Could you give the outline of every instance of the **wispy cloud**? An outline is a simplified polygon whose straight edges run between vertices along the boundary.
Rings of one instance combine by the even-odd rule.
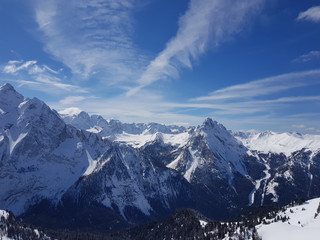
[[[280,129],[290,131],[303,123],[310,128],[320,129],[319,118],[319,113],[308,113],[292,115],[279,114],[287,108],[294,107],[296,108],[297,104],[306,103],[304,106],[313,106],[313,102],[320,101],[320,96],[311,97],[281,98],[265,101],[254,101],[213,104],[214,103],[186,103],[170,102],[166,101],[164,97],[141,89],[141,93],[127,98],[120,96],[108,99],[96,98],[66,98],[66,101],[50,104],[51,107],[59,111],[72,106],[85,111],[91,114],[99,114],[108,119],[112,118],[120,120],[124,122],[155,122],[167,124],[192,125],[197,125],[202,123],[205,117],[211,117],[222,123],[230,129],[248,129],[257,128],[260,130],[272,129],[276,131]],[[203,110],[207,113],[199,117],[191,113],[195,110]],[[304,128],[299,128],[298,131],[309,132],[315,132],[310,129]],[[237,116],[234,118],[229,116],[231,115]]]
[[[299,13],[297,20],[305,20],[312,21],[317,23],[320,22],[320,6],[316,6],[312,7],[303,12]]]
[[[201,123],[204,119],[204,117],[194,116],[190,114],[179,113],[176,109],[177,106],[173,103],[167,102],[163,96],[156,93],[142,90],[141,94],[127,98],[122,95],[107,99],[92,97],[86,97],[84,98],[80,96],[73,97],[69,97],[58,103],[51,103],[50,106],[59,111],[63,110],[72,106],[80,109],[92,114],[98,114],[103,116],[108,119],[118,119],[124,122],[155,122],[167,124],[194,125]]]
[[[293,128],[300,128],[301,129],[306,128],[306,126],[302,124],[298,125],[292,125]]]
[[[62,76],[60,76],[60,70],[58,71],[54,70],[46,65],[41,65],[35,60],[25,61],[19,60],[10,60],[6,65],[2,67],[2,72],[7,79],[5,80],[19,83],[18,87],[26,86],[44,92],[52,94],[59,92],[67,92],[86,93],[86,90],[78,86],[62,82],[61,80]]]
[[[191,0],[188,11],[179,19],[179,28],[175,37],[168,42],[165,49],[149,64],[147,68],[138,80],[138,86],[130,90],[126,95],[133,95],[142,88],[154,82],[168,78],[174,78],[178,76],[181,68],[192,68],[192,62],[197,59],[207,50],[210,44],[217,46],[235,34],[243,30],[245,23],[247,23],[251,16],[257,14],[261,7],[263,0],[246,0],[242,1],[222,0]]]
[[[194,101],[214,100],[243,99],[259,96],[269,95],[275,93],[286,90],[299,87],[317,84],[320,84],[319,80],[320,74],[320,70],[310,70],[312,71],[299,72],[280,75],[263,79],[235,85],[221,89],[212,92],[207,96],[203,96],[192,99]]]
[[[104,82],[110,84],[120,81],[131,81],[133,77],[137,76],[137,72],[141,67],[144,62],[144,57],[140,55],[133,45],[131,39],[133,28],[132,26],[133,22],[131,15],[137,1],[135,0],[98,0],[86,1],[82,0],[76,1],[51,0],[45,1],[38,0],[36,3],[35,18],[41,32],[43,33],[42,40],[45,46],[45,50],[70,69],[77,79],[90,79],[92,76]]]
[[[29,67],[29,71],[33,72],[34,70],[35,72],[37,68],[38,70],[38,66],[36,65],[37,61],[25,61],[27,62],[13,60],[11,61],[9,61],[7,65],[3,68],[3,72],[5,73],[9,73],[13,74],[18,72],[22,70],[28,69]]]
[[[314,50],[302,55],[292,61],[295,62],[308,62],[313,60],[317,60],[320,59],[320,51],[318,51]]]
[[[37,64],[37,61],[33,60],[28,61],[16,60],[10,60],[3,68],[3,73],[10,74],[15,74],[24,70],[27,70],[29,74],[34,74],[46,72],[46,71],[54,74],[58,74],[59,72],[52,69],[46,65],[43,65],[41,66]]]
[[[306,131],[311,131],[311,128],[320,128],[320,124],[314,119],[318,119],[319,115],[320,94],[310,95],[304,95],[306,90],[298,91],[302,87],[311,90],[320,86],[320,69],[310,71],[298,72],[280,75],[235,85],[213,91],[208,95],[190,99],[189,107],[212,109],[210,115],[217,119],[227,123],[231,126],[247,126],[252,125],[251,128],[255,126],[270,126],[265,128],[274,129],[274,126],[279,125],[279,128],[290,130],[293,125],[296,127],[302,123],[310,127],[303,129]],[[234,120],[229,116],[237,116]],[[295,111],[295,115],[289,114]]]
[[[76,107],[93,114],[100,114],[107,118],[112,118],[119,119],[125,122],[150,122],[150,121],[170,124],[174,123],[196,125],[200,124],[207,115],[221,122],[231,129],[251,128],[266,129],[286,129],[290,131],[303,123],[306,127],[300,129],[306,132],[314,132],[311,128],[320,129],[320,124],[317,120],[319,117],[320,94],[306,96],[304,95],[297,96],[295,91],[290,91],[302,87],[307,87],[314,88],[320,85],[320,70],[314,70],[312,71],[300,72],[280,75],[236,85],[217,90],[208,95],[192,99],[186,102],[174,101],[168,101],[161,93],[143,89],[137,94],[129,96],[120,95],[108,99],[78,96],[70,96],[64,99],[57,104],[52,103],[51,106],[58,110],[71,107]]]
[[[61,104],[66,105],[73,105],[82,101],[86,99],[85,98],[84,96],[69,96],[67,97],[66,97],[58,102]]]

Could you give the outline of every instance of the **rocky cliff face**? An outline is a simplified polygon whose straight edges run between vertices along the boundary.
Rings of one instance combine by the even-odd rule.
[[[19,94],[9,85],[4,85],[0,90],[1,125],[0,146],[1,165],[0,178],[1,185],[0,194],[0,203],[2,208],[11,210],[17,214],[24,212],[29,205],[39,201],[44,198],[49,198],[54,201],[58,201],[63,193],[82,175],[88,166],[88,161],[86,156],[80,149],[83,140],[76,129],[72,127],[68,127],[56,112],[52,111],[48,106],[38,99],[25,99]]]

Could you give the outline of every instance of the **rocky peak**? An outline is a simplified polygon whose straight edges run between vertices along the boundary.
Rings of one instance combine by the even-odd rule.
[[[0,91],[11,91],[16,92],[14,88],[11,84],[7,83],[6,84],[0,87]]]
[[[228,130],[221,124],[216,121],[212,120],[211,118],[207,118],[204,122],[200,128],[203,130],[208,131],[215,130],[221,132],[228,132]]]
[[[0,87],[0,108],[4,111],[8,111],[13,107],[17,107],[24,99],[24,97],[15,90],[12,85],[7,83],[7,84],[4,85]]]

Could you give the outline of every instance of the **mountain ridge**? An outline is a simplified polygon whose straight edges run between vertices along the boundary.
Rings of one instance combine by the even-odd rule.
[[[228,130],[221,124],[209,118],[200,126],[186,128],[156,124],[124,124],[119,121],[108,121],[99,116],[90,116],[85,112],[73,111],[71,120],[65,115],[60,115],[39,99],[26,99],[9,84],[0,88],[0,184],[5,187],[0,189],[0,208],[10,210],[31,222],[59,227],[77,228],[77,226],[102,231],[114,231],[129,225],[134,225],[162,218],[179,208],[193,208],[214,219],[225,219],[235,214],[244,206],[253,205],[285,204],[296,198],[308,198],[320,196],[320,155],[319,148],[308,149],[304,147],[285,154],[277,152],[264,152],[245,144],[238,139],[241,135]],[[83,217],[89,212],[96,219],[102,219],[98,222]],[[64,221],[58,221],[63,216]],[[77,128],[82,124],[83,129]]]

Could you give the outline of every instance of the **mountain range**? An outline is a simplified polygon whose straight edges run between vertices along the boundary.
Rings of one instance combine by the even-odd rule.
[[[320,136],[295,133],[285,133],[246,131],[231,132],[221,124],[209,118],[204,121],[202,125],[193,127],[167,126],[155,123],[143,124],[129,124],[114,120],[105,120],[102,116],[88,114],[77,109],[67,109],[58,113],[36,97],[32,99],[25,98],[9,84],[0,87],[0,209],[6,209],[30,223],[45,227],[78,229],[111,232],[130,226],[162,219],[177,209],[184,208],[194,209],[213,219],[227,219],[238,214],[241,208],[248,206],[283,205],[297,198],[312,198],[320,196]]]

